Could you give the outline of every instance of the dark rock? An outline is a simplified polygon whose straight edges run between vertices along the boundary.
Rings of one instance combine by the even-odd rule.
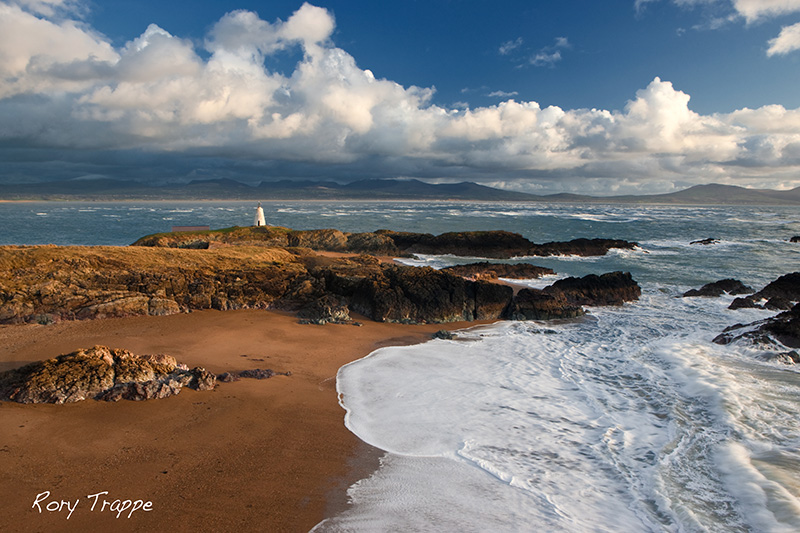
[[[270,369],[252,369],[248,370],[245,370],[238,372],[238,378],[248,378],[261,380],[264,379],[268,379],[277,375],[289,376],[293,375],[289,371],[285,372],[276,372]]]
[[[610,272],[599,276],[591,274],[581,278],[570,277],[557,281],[552,285],[544,289],[544,292],[551,294],[563,294],[569,304],[580,306],[603,306],[610,305],[617,306],[627,302],[638,300],[641,294],[641,288],[628,272]]]
[[[485,280],[494,280],[502,277],[514,279],[536,279],[546,275],[551,275],[556,273],[551,269],[525,263],[511,264],[480,262],[463,265],[459,265],[443,268],[442,270],[456,275],[472,279]]]
[[[800,242],[800,236],[794,236],[790,238],[790,242],[795,243],[796,243]]]
[[[775,297],[779,297],[794,301],[800,301],[800,272],[794,272],[780,277],[766,286],[755,294],[755,297],[769,299]]]
[[[377,233],[391,237],[399,251],[407,253],[446,254],[470,257],[484,257],[504,259],[529,256],[572,255],[585,256],[604,255],[612,248],[632,249],[639,245],[632,242],[610,239],[577,239],[567,242],[553,242],[542,244],[536,244],[516,233],[501,231],[454,232],[437,235],[379,230]]]
[[[443,330],[439,330],[433,334],[433,338],[447,340],[452,340],[456,338],[456,337],[452,332],[442,329]]]
[[[702,245],[709,245],[716,244],[720,242],[718,239],[714,238],[706,238],[704,239],[690,242],[690,244],[695,245],[695,244]]]
[[[751,308],[765,308],[779,310],[785,310],[790,308],[793,302],[800,302],[800,272],[797,272],[784,275],[769,284],[759,291],[746,298],[738,298],[733,301],[728,309]],[[764,300],[768,300],[764,306],[759,303]]]
[[[591,256],[599,256],[606,255],[610,249],[624,249],[631,250],[639,247],[638,243],[615,239],[592,239],[580,238],[565,242],[552,242],[536,245],[525,255],[541,256],[564,255],[573,255],[586,257]]]
[[[734,299],[729,306],[728,309],[734,310],[744,308],[762,308],[754,302],[752,297],[740,297]]]
[[[783,297],[779,296],[774,296],[767,301],[764,305],[764,309],[775,310],[787,310],[791,309],[793,305],[791,301]]]
[[[454,275],[427,267],[420,268],[394,265],[378,265],[361,273],[348,270],[328,269],[319,273],[324,276],[326,290],[345,299],[350,309],[378,321],[417,323],[463,321],[499,318],[510,300],[514,291],[509,287],[485,282],[471,282]]]
[[[718,344],[727,344],[744,340],[756,345],[764,345],[773,346],[779,343],[790,348],[800,348],[800,304],[796,304],[791,309],[768,319],[754,322],[746,325],[738,324],[725,329],[722,333],[712,341]]]
[[[233,373],[229,372],[224,372],[224,373],[217,375],[217,381],[225,383],[237,381],[239,380],[239,376]]]
[[[542,290],[525,288],[519,291],[515,296],[506,314],[507,318],[513,320],[546,320],[578,317],[584,315],[585,311],[578,305],[570,304],[564,294],[559,292],[547,293]]]
[[[755,291],[751,288],[746,286],[739,281],[734,279],[725,279],[707,284],[702,287],[703,288],[690,290],[683,294],[684,297],[695,297],[699,296],[706,297],[717,297],[723,294],[735,295],[744,294],[749,294]]]
[[[310,323],[322,325],[329,323],[341,324],[350,323],[351,319],[347,305],[342,303],[339,298],[330,295],[326,295],[307,304],[297,312],[299,318],[303,319],[304,323]]]
[[[26,403],[69,403],[91,398],[116,402],[121,399],[141,400],[167,397],[178,393],[182,387],[187,386],[200,390],[213,389],[216,377],[199,367],[190,371],[180,367],[172,357],[164,355],[135,355],[125,350],[110,349],[104,346],[96,346],[89,349],[80,350],[51,359],[34,363],[0,374],[0,399]]]

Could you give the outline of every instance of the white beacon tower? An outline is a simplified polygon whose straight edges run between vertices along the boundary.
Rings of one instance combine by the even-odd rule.
[[[256,211],[254,222],[254,226],[266,226],[265,218],[263,209],[259,201]]]

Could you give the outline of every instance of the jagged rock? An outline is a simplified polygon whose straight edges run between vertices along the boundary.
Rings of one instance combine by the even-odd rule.
[[[779,310],[785,310],[791,308],[792,302],[796,302],[800,301],[800,272],[796,272],[784,275],[772,282],[759,291],[745,298],[737,298],[730,304],[729,309],[750,308],[763,308]],[[768,300],[765,305],[758,303],[764,300]]]
[[[696,244],[701,245],[708,245],[717,244],[720,242],[719,239],[713,238],[704,238],[706,239],[698,240],[690,242],[691,246]]]
[[[767,301],[764,305],[764,309],[775,310],[787,310],[791,309],[793,305],[791,301],[786,298],[779,296],[774,296]]]
[[[502,277],[514,279],[534,279],[539,278],[545,275],[551,275],[556,273],[551,269],[525,263],[511,264],[480,262],[463,265],[459,265],[443,268],[442,270],[456,275],[472,279],[485,280],[494,280]]]
[[[420,268],[394,265],[378,265],[362,275],[356,272],[330,269],[323,272],[326,290],[345,299],[351,310],[365,315],[377,321],[416,323],[431,322],[445,322],[499,318],[513,295],[512,288],[485,282],[471,282],[454,275],[427,267]]]
[[[592,306],[621,305],[626,302],[638,300],[641,294],[641,289],[629,272],[610,272],[599,276],[591,274],[581,278],[570,277],[557,281],[552,285],[544,289],[544,292],[551,294],[563,294],[569,304],[580,306]]]
[[[240,379],[238,375],[230,372],[224,372],[224,373],[217,375],[217,381],[220,382],[227,383],[237,381]]]
[[[588,256],[604,255],[612,248],[634,249],[638,244],[621,240],[605,239],[577,239],[567,242],[553,242],[542,244],[536,244],[516,233],[501,231],[454,232],[437,235],[379,230],[377,233],[390,237],[400,251],[407,253],[446,254],[470,257],[484,257],[504,259],[529,256],[570,255]]]
[[[332,251],[346,251],[348,238],[343,232],[333,229],[318,230],[293,231],[288,234],[288,246],[303,247],[319,250]]]
[[[432,335],[433,338],[447,340],[452,340],[456,338],[456,336],[451,332],[447,330],[441,329],[443,330],[439,330]]]
[[[351,319],[347,305],[342,303],[339,299],[331,295],[326,295],[307,304],[298,311],[297,315],[305,323],[310,323],[322,325],[329,323],[341,324],[350,323]]]
[[[753,289],[734,279],[725,279],[709,283],[698,289],[693,289],[688,291],[683,294],[684,297],[717,297],[723,294],[736,295],[754,293]]]
[[[762,308],[753,301],[752,297],[740,297],[734,299],[729,306],[728,309],[734,310],[738,309],[747,308]]]
[[[578,317],[584,315],[585,311],[578,305],[570,304],[564,294],[560,292],[550,293],[537,289],[530,289],[526,288],[519,291],[510,305],[506,313],[506,317],[512,320],[546,320]]]
[[[69,403],[91,398],[112,401],[123,399],[139,400],[168,397],[179,392],[185,386],[200,390],[214,389],[216,376],[199,367],[187,371],[178,364],[173,357],[164,355],[135,355],[125,350],[113,349],[103,346],[95,346],[51,359],[33,363],[0,374],[0,400],[8,400],[23,403]]]
[[[536,245],[525,255],[541,256],[564,255],[573,255],[585,257],[606,255],[610,249],[622,249],[631,250],[638,247],[638,243],[615,239],[593,239],[580,238],[565,242],[552,242]]]
[[[745,340],[753,344],[760,345],[774,346],[778,343],[790,348],[800,348],[800,304],[796,304],[791,309],[768,319],[754,322],[750,324],[737,324],[727,328],[712,341],[718,344],[725,344]]]

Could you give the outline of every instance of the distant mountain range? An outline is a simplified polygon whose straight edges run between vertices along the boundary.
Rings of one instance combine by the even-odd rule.
[[[699,205],[800,205],[800,187],[785,191],[762,189],[748,189],[736,186],[713,184],[695,186],[675,193],[652,195],[633,195],[602,197],[572,194],[536,195],[488,187],[470,182],[447,184],[432,184],[413,179],[371,179],[342,184],[329,181],[300,181],[288,180],[265,182],[253,186],[229,179],[195,181],[179,185],[160,186],[144,184],[139,182],[98,179],[25,184],[0,184],[0,200],[80,200],[103,201],[143,200],[413,200],[510,201],[564,203],[609,203]]]

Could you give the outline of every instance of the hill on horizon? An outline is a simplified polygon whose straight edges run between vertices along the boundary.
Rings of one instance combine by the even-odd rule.
[[[800,205],[800,187],[785,191],[765,189],[749,189],[733,185],[711,184],[696,185],[675,193],[644,195],[594,196],[567,193],[537,195],[490,187],[467,181],[456,183],[434,184],[415,179],[364,179],[342,184],[332,181],[299,180],[263,181],[254,186],[226,178],[206,180],[195,180],[185,184],[161,186],[132,181],[121,181],[109,179],[87,179],[27,184],[0,184],[0,200],[68,200],[104,201],[149,200],[381,200],[502,201],[561,203],[605,203],[691,205]]]

